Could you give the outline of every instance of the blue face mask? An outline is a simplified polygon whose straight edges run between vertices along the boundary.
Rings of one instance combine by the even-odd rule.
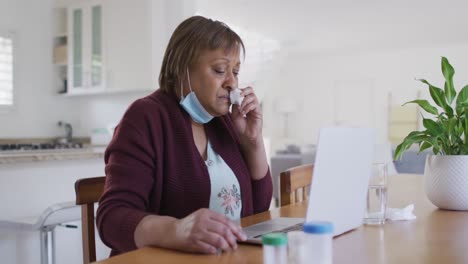
[[[195,94],[192,90],[190,82],[190,78],[189,73],[187,68],[188,84],[189,82],[190,93],[184,98],[183,94],[183,90],[182,83],[181,84],[181,99],[180,104],[191,117],[194,122],[204,124],[212,120],[214,116],[207,112],[206,110],[201,104]]]

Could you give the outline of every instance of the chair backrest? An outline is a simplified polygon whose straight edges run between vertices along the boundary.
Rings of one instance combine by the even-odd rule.
[[[76,205],[81,205],[82,239],[83,251],[83,262],[86,264],[96,261],[95,233],[94,214],[94,203],[98,201],[102,194],[104,189],[105,177],[86,178],[77,180],[75,183]]]
[[[307,187],[311,185],[312,179],[313,167],[312,163],[294,167],[280,173],[280,188],[281,192],[280,201],[280,205],[283,206],[296,203],[307,199]]]

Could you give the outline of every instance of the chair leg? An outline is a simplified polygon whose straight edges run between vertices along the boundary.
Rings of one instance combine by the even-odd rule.
[[[41,264],[49,264],[48,251],[48,231],[44,228],[43,227],[40,231],[40,250],[41,260]]]
[[[42,227],[40,230],[40,246],[41,264],[55,264],[56,262],[56,239],[55,226],[45,226],[47,227]]]
[[[51,256],[52,264],[56,264],[56,236],[55,227],[52,227],[51,232],[50,230],[51,236]]]

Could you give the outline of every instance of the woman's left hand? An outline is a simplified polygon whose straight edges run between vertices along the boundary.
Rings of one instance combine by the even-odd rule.
[[[240,138],[240,142],[244,157],[250,172],[251,178],[254,180],[260,180],[268,173],[268,164],[263,139],[262,131],[263,119],[260,105],[252,87],[242,89],[241,96],[245,96],[240,106],[234,104],[231,115],[232,120]]]
[[[246,144],[251,146],[261,142],[262,138],[262,127],[263,119],[261,110],[259,102],[254,92],[252,87],[247,87],[242,89],[241,96],[244,96],[241,106],[233,105],[231,116],[240,138],[242,146]]]

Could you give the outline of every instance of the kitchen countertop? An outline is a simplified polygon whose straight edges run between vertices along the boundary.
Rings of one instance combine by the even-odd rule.
[[[62,149],[40,150],[11,151],[4,151],[0,152],[0,164],[10,164],[28,162],[57,161],[55,160],[74,160],[85,159],[104,158],[105,147],[99,146],[92,146],[79,149]]]

